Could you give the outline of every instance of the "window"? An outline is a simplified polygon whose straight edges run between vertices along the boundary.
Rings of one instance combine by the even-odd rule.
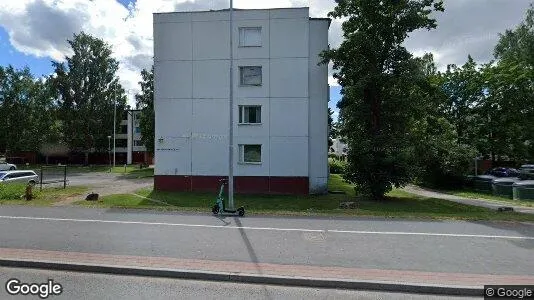
[[[243,106],[239,106],[239,123],[242,124],[257,124],[261,123],[261,106],[257,105],[252,106],[248,106],[242,105]]]
[[[262,84],[262,67],[260,66],[244,66],[240,67],[240,85],[245,86],[261,86]]]
[[[135,128],[135,133],[141,133],[140,127],[138,126],[136,127]]]
[[[134,146],[140,147],[138,146],[143,146],[143,144],[141,140],[134,140]]]
[[[261,42],[261,27],[241,27],[243,28],[239,28],[239,46],[242,47],[261,47],[262,43]]]
[[[127,146],[127,140],[125,139],[116,139],[115,147],[116,146],[118,148],[126,148]]]
[[[257,164],[261,163],[261,145],[239,145],[239,150],[240,160],[238,160],[242,163],[246,163]]]
[[[119,134],[126,134],[127,132],[127,130],[128,126],[126,125],[121,125],[119,130]]]

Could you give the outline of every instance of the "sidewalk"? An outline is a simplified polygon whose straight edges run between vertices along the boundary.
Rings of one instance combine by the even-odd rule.
[[[113,255],[89,253],[0,248],[0,266],[13,267],[39,268],[78,271],[183,278],[189,279],[214,280],[321,287],[398,291],[420,293],[470,295],[481,295],[483,286],[491,284],[531,284],[534,280],[534,276],[444,273],[335,267],[240,262],[232,261],[220,261],[158,257]]]
[[[515,212],[525,213],[530,214],[534,214],[534,208],[527,207],[514,205],[509,202],[499,201],[493,201],[482,199],[478,199],[466,198],[444,193],[439,192],[427,189],[412,185],[408,185],[403,189],[407,192],[417,195],[426,197],[446,200],[468,205],[483,207],[491,209],[496,210],[500,207],[504,206],[513,208]]]

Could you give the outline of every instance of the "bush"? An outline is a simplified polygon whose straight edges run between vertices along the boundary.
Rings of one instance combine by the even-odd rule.
[[[20,199],[21,196],[25,194],[25,191],[26,185],[22,184],[0,184],[0,200],[16,200]]]
[[[340,174],[344,173],[347,163],[343,161],[339,160],[338,160],[333,159],[329,160],[329,165],[330,173],[333,174]]]

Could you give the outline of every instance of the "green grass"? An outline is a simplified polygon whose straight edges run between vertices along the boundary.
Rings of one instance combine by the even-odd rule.
[[[10,184],[6,185],[0,184],[0,205],[4,204],[11,205],[25,205],[44,206],[48,206],[65,199],[74,196],[82,195],[87,191],[86,187],[75,186],[75,187],[70,186],[65,189],[58,187],[43,188],[41,192],[37,186],[33,190],[34,199],[27,201],[21,197],[25,192],[25,185],[15,184]]]
[[[330,176],[329,185],[329,190],[345,191],[346,194],[309,195],[303,196],[268,195],[235,195],[236,204],[245,206],[247,214],[280,215],[308,215],[366,216],[412,218],[486,220],[501,220],[534,221],[534,215],[529,215],[517,213],[501,213],[484,208],[466,205],[439,199],[418,196],[396,189],[389,193],[385,200],[378,202],[366,200],[361,197],[356,196],[353,186],[344,182],[340,175],[335,174]],[[215,193],[170,192],[155,191],[149,188],[135,192],[139,196],[124,194],[106,196],[95,202],[80,201],[75,204],[90,207],[134,208],[166,210],[196,211],[209,213],[215,198]],[[345,201],[357,201],[358,209],[338,209],[339,203]]]

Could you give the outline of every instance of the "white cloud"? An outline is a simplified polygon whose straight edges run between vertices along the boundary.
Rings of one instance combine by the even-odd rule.
[[[120,63],[119,75],[124,88],[130,91],[130,97],[139,90],[138,83],[141,69],[151,66],[153,56],[152,13],[185,10],[199,10],[227,8],[230,0],[138,0],[125,7],[115,0],[2,0],[0,4],[0,25],[8,32],[11,45],[18,51],[31,55],[61,60],[70,50],[66,40],[83,30],[104,40],[113,47],[114,55]],[[523,18],[525,10],[531,0],[494,0],[490,2],[483,0],[457,1],[446,0],[446,13],[438,14],[438,29],[430,31],[423,31],[414,32],[406,43],[407,48],[417,53],[433,52],[439,67],[443,68],[449,63],[463,63],[470,52],[479,63],[491,59],[492,48],[497,39],[497,33],[514,26]],[[334,0],[234,0],[234,7],[239,8],[310,7],[311,17],[325,17],[335,6]],[[342,20],[333,20],[330,29],[329,43],[332,48],[337,47],[342,40],[341,27]],[[338,85],[331,75],[333,70],[329,66],[329,84]]]
[[[104,40],[112,46],[115,58],[120,62],[120,69],[118,74],[125,89],[129,91],[129,97],[133,100],[133,96],[139,89],[138,84],[141,68],[148,68],[152,64],[153,46],[152,13],[185,10],[223,9],[229,6],[229,0],[138,0],[125,7],[116,1],[112,0],[17,0],[17,1],[0,1],[0,26],[4,27],[9,34],[10,42],[17,51],[38,57],[49,57],[55,60],[63,60],[65,55],[70,54],[70,49],[66,40],[82,30]],[[311,12],[312,16],[324,17],[334,4],[334,1],[314,0],[271,0],[267,1],[249,0],[234,0],[234,8],[253,8],[298,7],[313,5]]]

